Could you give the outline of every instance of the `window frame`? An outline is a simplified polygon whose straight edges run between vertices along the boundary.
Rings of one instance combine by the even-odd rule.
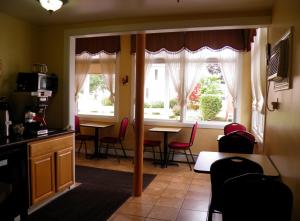
[[[183,121],[183,115],[186,108],[182,108],[181,111],[180,119],[178,120],[156,119],[149,119],[145,118],[144,120],[144,124],[146,125],[161,126],[169,126],[188,127],[192,127],[194,123],[192,122]],[[135,84],[136,80],[135,59],[135,54],[133,54],[132,57],[132,84],[131,91],[134,96],[132,96],[131,103],[131,119],[135,119]],[[212,129],[223,129],[225,125],[226,125],[231,122],[213,121],[203,121],[198,120],[199,125],[201,128]],[[240,110],[241,108],[240,103],[241,105],[240,93],[238,93],[237,100],[237,106],[234,110],[233,122],[238,122],[240,119]],[[241,76],[238,76],[237,82],[238,84],[238,90],[241,91]],[[164,63],[160,59],[158,63]],[[184,81],[183,86],[185,86],[186,82],[185,83]],[[183,76],[183,80],[185,78],[184,74]],[[215,63],[212,60],[211,63]]]
[[[118,71],[116,71],[115,76],[115,99],[114,110],[114,114],[113,116],[101,115],[83,114],[77,114],[80,118],[85,119],[93,119],[100,120],[104,122],[118,122],[119,116],[119,75]],[[118,70],[119,60],[119,53],[117,53],[116,56],[116,70]],[[101,73],[96,73],[99,74]]]

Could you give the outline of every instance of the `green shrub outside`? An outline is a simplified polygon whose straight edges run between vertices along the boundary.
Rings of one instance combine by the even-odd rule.
[[[200,98],[200,104],[202,116],[203,120],[212,120],[216,118],[216,116],[220,111],[222,107],[222,101],[220,97],[216,95],[206,94],[202,94]]]
[[[111,100],[108,98],[104,98],[101,102],[103,106],[112,106],[113,105]]]
[[[154,108],[164,108],[164,103],[161,101],[157,101],[152,103],[151,102],[151,107]]]
[[[174,98],[170,100],[169,103],[169,108],[171,108],[171,109],[176,105],[178,104],[178,100],[175,98]]]
[[[152,106],[148,103],[144,103],[144,108],[150,108]]]

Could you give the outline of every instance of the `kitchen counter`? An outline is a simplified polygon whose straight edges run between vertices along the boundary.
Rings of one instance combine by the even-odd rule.
[[[66,189],[74,183],[74,161],[73,157],[74,141],[73,130],[50,130],[47,135],[33,136],[13,136],[6,138],[0,137],[0,182],[5,183],[12,188],[9,192],[2,188],[0,191],[0,195],[4,196],[4,200],[0,206],[11,208],[4,214],[0,214],[0,220],[13,220],[18,213],[23,221],[28,220],[28,208],[37,202],[44,200],[44,202],[51,199],[58,191]],[[47,187],[52,187],[48,192]]]
[[[36,141],[53,137],[62,135],[74,133],[74,131],[72,130],[49,130],[48,134],[38,136],[34,135],[20,136],[12,136],[5,138],[0,138],[0,151],[1,153],[1,149],[4,148],[14,145],[20,145],[35,141]]]

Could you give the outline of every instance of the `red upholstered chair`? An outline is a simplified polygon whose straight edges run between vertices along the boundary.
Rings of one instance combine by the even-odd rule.
[[[86,141],[93,141],[95,137],[91,135],[81,134],[80,129],[80,120],[78,116],[76,114],[75,117],[75,139],[76,141],[80,141],[80,145],[77,152],[80,152],[81,149],[84,144],[85,151],[85,155],[87,155],[87,146]]]
[[[128,124],[128,118],[126,117],[122,119],[119,130],[119,133],[117,137],[105,136],[107,137],[100,138],[100,144],[99,146],[101,149],[102,145],[106,144],[106,156],[108,152],[109,147],[110,148],[114,149],[115,154],[119,162],[120,160],[116,149],[122,149],[124,157],[126,158],[127,156],[122,143],[125,138],[125,136]],[[120,145],[121,148],[117,148],[116,145]]]
[[[160,156],[160,163],[162,163],[162,155],[161,146],[161,142],[160,140],[144,139],[143,145],[144,147],[144,152],[152,152],[153,156],[153,160],[155,161],[156,160],[155,153],[155,147],[158,147],[159,152]],[[133,125],[133,129],[135,129],[135,120],[133,120],[132,125]]]
[[[228,135],[227,134],[232,132],[235,131],[246,131],[246,127],[244,125],[237,123],[232,123],[225,125],[224,130],[224,135]]]
[[[190,155],[192,159],[192,162],[195,163],[191,150],[192,149],[190,149],[194,142],[198,125],[197,121],[193,126],[191,133],[190,139],[188,143],[182,142],[172,142],[168,144],[169,152],[168,151],[167,162],[167,166],[169,162],[169,157],[172,150],[173,153],[172,158],[173,160],[175,151],[181,152],[182,152],[182,150],[185,155],[191,171],[192,169],[186,150],[189,150]]]

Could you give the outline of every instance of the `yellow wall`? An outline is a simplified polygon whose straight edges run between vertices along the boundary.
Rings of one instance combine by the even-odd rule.
[[[130,37],[128,33],[131,29],[140,30],[146,28],[177,28],[183,25],[180,21],[172,22],[170,18],[166,19],[161,23],[157,18],[155,24],[143,19],[139,20],[133,20],[123,21],[121,26],[119,21],[111,21],[60,26],[35,27],[18,20],[5,15],[1,15],[1,26],[5,27],[8,34],[0,36],[1,42],[6,42],[5,49],[1,48],[5,46],[0,45],[0,51],[1,59],[3,59],[5,74],[16,75],[17,71],[31,70],[32,63],[47,63],[49,72],[57,74],[59,79],[59,85],[58,92],[50,100],[50,104],[47,113],[48,123],[50,127],[59,128],[66,126],[65,115],[68,105],[65,100],[68,82],[65,78],[68,62],[66,59],[66,47],[69,43],[66,36],[72,36],[72,33],[80,34],[81,33],[123,33],[121,40],[122,49],[120,59],[121,64],[119,81],[119,92],[120,96],[119,103],[119,121],[125,116],[131,117],[131,89],[132,85],[131,71],[130,44]],[[217,144],[216,139],[217,135],[223,133],[222,129],[209,129],[199,128],[193,151],[196,155],[201,150],[217,150]],[[125,144],[129,148],[133,148],[133,131],[130,124]],[[184,128],[176,138],[188,141],[191,128]],[[101,135],[117,134],[119,123],[113,127],[102,131]],[[15,77],[9,76],[9,89],[4,89],[9,93],[15,85]],[[249,128],[249,117],[243,109],[241,119]],[[186,20],[190,20],[190,24],[194,25],[198,22],[203,25],[199,20],[203,19],[194,17],[190,18],[186,15]],[[206,26],[215,25],[223,20],[221,19],[207,21]],[[129,83],[124,85],[121,82],[122,77],[129,75]],[[243,97],[242,102],[248,102],[247,90],[243,90]],[[243,82],[247,84],[250,71],[246,70]],[[152,137],[157,135],[146,133],[145,137]],[[18,43],[17,47],[11,43],[12,39]],[[10,60],[14,65],[7,66],[8,62],[5,60]],[[93,130],[83,129],[92,134]],[[146,131],[151,126],[147,126],[144,131]],[[175,139],[175,137],[170,136],[170,140]],[[246,16],[244,22],[248,22]],[[11,70],[5,70],[8,66]],[[231,18],[231,23],[235,20]],[[5,82],[1,79],[0,83]]]
[[[300,111],[300,100],[299,98],[300,90],[300,17],[299,8],[300,10],[300,1],[296,0],[277,0],[273,12],[273,23],[269,32],[270,42],[273,43],[286,31],[288,27],[293,26],[294,31],[293,36],[293,40],[292,77],[292,89],[282,91],[274,92],[271,85],[269,100],[269,102],[274,101],[278,98],[280,103],[280,110],[273,112],[267,112],[266,126],[265,131],[265,147],[267,152],[271,157],[279,171],[284,182],[290,186],[294,194],[294,208],[293,221],[300,220],[300,153],[299,136],[300,138],[300,119],[299,115]]]
[[[241,90],[240,115],[241,115],[240,119],[240,123],[241,123],[246,126],[248,131],[252,130],[251,129],[251,112],[252,108],[251,103],[252,105],[251,83],[250,85],[251,79],[251,73],[250,69],[251,65],[251,56],[250,52],[247,52],[243,53],[243,72],[241,78]]]
[[[2,68],[2,72],[0,69],[0,96],[9,96],[16,87],[16,77],[18,72],[23,71],[31,71],[34,60],[33,58],[36,56],[37,36],[37,31],[35,27],[27,23],[4,14],[0,13],[0,27],[1,31],[0,38],[0,61]]]

